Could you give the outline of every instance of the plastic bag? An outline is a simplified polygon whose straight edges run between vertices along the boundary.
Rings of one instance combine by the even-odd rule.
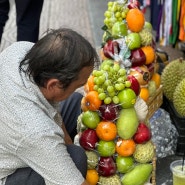
[[[171,155],[173,155],[175,152],[177,144],[178,133],[174,125],[172,124],[169,113],[163,109],[159,108],[154,114],[150,120],[151,129],[152,133],[152,141],[155,143],[156,147],[156,156],[162,158]]]

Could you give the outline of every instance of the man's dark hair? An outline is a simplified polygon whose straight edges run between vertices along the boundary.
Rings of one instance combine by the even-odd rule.
[[[19,67],[21,71],[25,72],[31,80],[32,78],[36,84],[41,87],[44,87],[48,79],[54,78],[58,79],[62,85],[64,89],[68,87],[73,81],[77,79],[80,71],[83,67],[91,66],[93,67],[97,64],[99,64],[99,59],[96,51],[86,39],[82,36],[76,32],[70,29],[66,28],[63,28],[55,30],[49,30],[45,36],[36,43],[26,55],[24,59],[21,62]]]

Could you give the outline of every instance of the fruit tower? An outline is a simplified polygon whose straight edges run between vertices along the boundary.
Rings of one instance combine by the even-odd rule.
[[[92,74],[89,78],[84,88],[85,93],[81,103],[81,106],[83,111],[78,120],[78,128],[79,143],[86,151],[88,161],[88,170],[86,179],[93,185],[143,185],[146,183],[151,183],[152,174],[154,170],[153,160],[155,156],[155,148],[151,140],[151,133],[149,125],[147,122],[148,107],[146,103],[148,99],[156,90],[160,85],[160,77],[155,71],[155,50],[153,41],[151,24],[145,21],[144,15],[140,9],[139,2],[134,0],[129,2],[125,1],[120,1],[108,2],[107,10],[105,12],[105,16],[103,29],[105,30],[103,37],[102,47],[100,52],[102,61],[98,69],[94,69]]]

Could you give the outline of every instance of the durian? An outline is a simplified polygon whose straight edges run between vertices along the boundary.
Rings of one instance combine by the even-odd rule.
[[[115,175],[108,177],[106,177],[100,176],[98,184],[103,185],[121,185],[121,181],[119,176],[116,174]]]
[[[174,92],[173,97],[173,101],[174,107],[177,112],[180,116],[185,117],[185,77],[177,86]]]
[[[147,29],[142,29],[139,33],[139,34],[141,38],[141,45],[143,46],[147,46],[152,44],[153,36],[151,32]]]
[[[163,87],[163,92],[166,97],[171,101],[173,101],[173,94],[177,85],[178,85],[183,78],[185,78],[185,60],[181,59],[177,59],[175,60],[170,62],[164,69],[161,75],[161,80]]]
[[[136,149],[133,155],[134,158],[136,162],[142,163],[146,163],[151,162],[155,154],[155,149],[154,144],[150,141],[147,142],[143,144],[138,144],[136,145]]]
[[[87,155],[87,159],[88,169],[95,169],[98,164],[98,156],[96,152],[92,151],[85,151],[86,155]]]

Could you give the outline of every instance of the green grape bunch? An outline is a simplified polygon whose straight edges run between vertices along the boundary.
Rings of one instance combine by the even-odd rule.
[[[120,0],[122,1],[117,1],[115,2],[109,1],[107,5],[107,9],[104,13],[104,23],[107,27],[110,30],[114,24],[115,23],[119,21],[123,21],[126,17],[126,15],[129,9],[128,10],[127,3],[129,1],[125,0]]]
[[[120,67],[120,64],[111,60],[108,59],[103,61],[100,66],[100,69],[93,70],[94,82],[94,90],[98,92],[100,101],[101,100],[104,101],[105,104],[109,104],[112,102],[116,104],[119,104],[119,99],[117,96],[119,92],[126,88],[130,87],[131,85],[130,81],[127,80],[127,72],[125,68]]]

